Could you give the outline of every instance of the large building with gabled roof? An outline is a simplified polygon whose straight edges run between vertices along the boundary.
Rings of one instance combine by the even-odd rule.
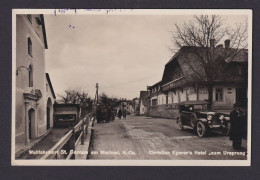
[[[23,14],[19,15],[16,15],[16,56],[15,79],[16,84],[15,89],[16,93],[15,100],[15,149],[16,152],[31,144],[36,140],[45,135],[49,129],[53,127],[53,105],[56,98],[49,74],[46,72],[45,51],[48,47],[45,27],[44,16],[40,14]]]
[[[177,115],[177,111],[176,106],[179,102],[197,100],[208,100],[209,95],[206,77],[205,76],[207,68],[202,67],[201,61],[197,58],[196,53],[201,52],[202,56],[205,51],[200,47],[196,47],[184,46],[166,63],[161,81],[153,85],[148,88],[149,93],[148,97],[149,101],[148,113],[152,116],[164,117],[168,118]],[[214,73],[219,75],[213,79],[212,105],[212,109],[218,111],[230,111],[235,103],[237,103],[245,107],[247,106],[248,63],[248,56],[247,49],[232,49],[228,47],[230,41],[226,39],[224,48],[223,45],[214,46],[214,54],[216,61],[212,62],[216,68],[214,68],[215,71],[222,70],[221,68],[225,68],[221,73]],[[222,54],[228,54],[227,58]],[[236,55],[232,56],[236,51]]]

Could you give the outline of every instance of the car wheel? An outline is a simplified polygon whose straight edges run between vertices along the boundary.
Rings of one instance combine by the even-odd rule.
[[[203,123],[199,121],[197,124],[197,130],[196,128],[197,132],[197,133],[199,137],[204,137],[206,134],[206,128],[204,124],[205,123]]]
[[[223,135],[228,136],[230,132],[230,129],[231,125],[229,121],[227,124],[227,127],[223,128],[223,132],[222,130]]]

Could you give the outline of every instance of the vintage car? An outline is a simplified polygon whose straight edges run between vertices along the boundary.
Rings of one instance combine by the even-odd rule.
[[[208,131],[212,130],[213,129],[217,129],[221,130],[224,135],[228,135],[230,131],[230,123],[229,121],[230,119],[228,115],[211,111],[208,110],[208,102],[206,101],[187,101],[179,103],[179,109],[180,115],[179,120],[178,122],[181,129],[182,130],[183,130],[185,125],[186,126],[190,127],[195,131],[196,131],[199,137],[204,137]]]

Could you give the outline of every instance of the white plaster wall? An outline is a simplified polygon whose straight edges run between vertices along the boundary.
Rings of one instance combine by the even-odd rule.
[[[45,98],[46,100],[45,90],[45,86],[46,82],[45,77],[45,50],[43,38],[43,34],[41,31],[39,35],[36,32],[36,22],[35,17],[39,17],[41,15],[32,15],[32,25],[28,20],[26,15],[17,15],[16,18],[16,69],[19,67],[24,66],[28,68],[30,64],[33,66],[33,89],[39,89],[42,93],[43,97],[39,101],[39,106],[37,109],[37,114],[39,126],[39,135],[45,132],[40,126],[45,125],[46,117],[46,105]],[[16,77],[16,131],[15,133],[17,138],[16,139],[18,143],[23,139],[25,138],[25,110],[23,94],[25,89],[29,87],[29,72],[25,68],[21,68],[18,73]],[[30,37],[32,44],[32,58],[28,53],[28,37]]]

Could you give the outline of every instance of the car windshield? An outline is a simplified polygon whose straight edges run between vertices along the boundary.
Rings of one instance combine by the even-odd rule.
[[[203,104],[199,105],[194,105],[194,110],[207,110],[207,105],[206,104]]]

